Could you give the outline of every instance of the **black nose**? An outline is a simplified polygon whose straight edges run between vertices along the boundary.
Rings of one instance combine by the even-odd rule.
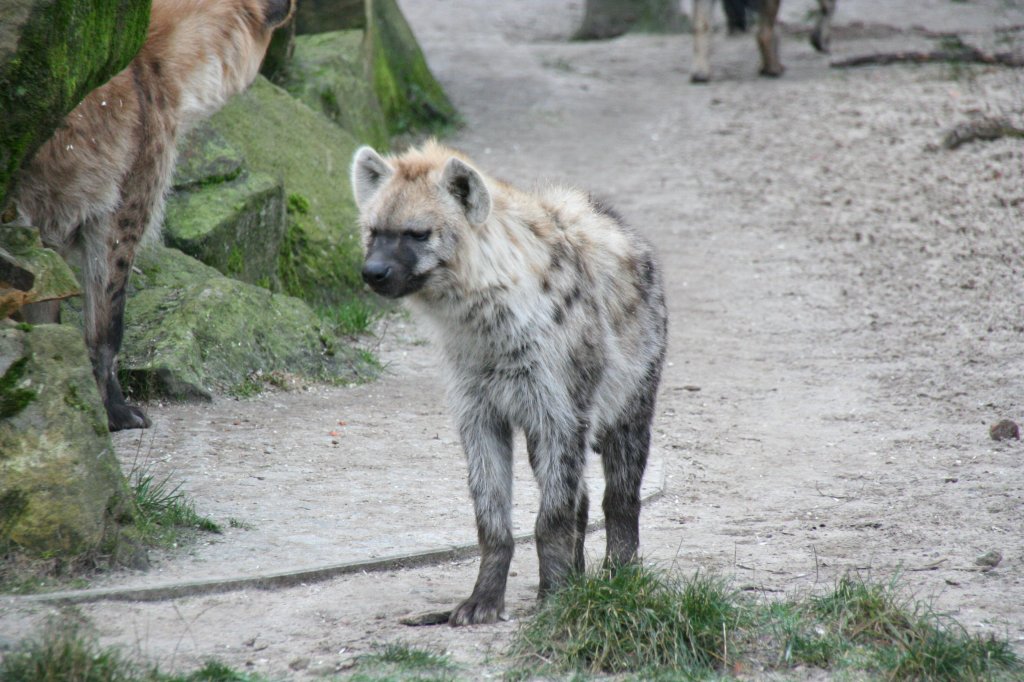
[[[365,283],[372,285],[385,283],[392,273],[392,267],[386,263],[374,262],[367,262],[362,269],[362,277]]]

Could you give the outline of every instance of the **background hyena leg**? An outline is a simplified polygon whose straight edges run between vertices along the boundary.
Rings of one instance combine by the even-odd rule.
[[[691,73],[691,83],[704,83],[710,80],[710,52],[712,27],[711,23],[714,0],[694,0],[693,9],[694,58]]]
[[[60,322],[60,300],[52,300],[35,303],[24,306],[18,311],[18,316],[21,320],[30,324],[46,324],[51,323],[55,324]]]
[[[590,506],[582,487],[585,456],[584,433],[568,435],[553,433],[527,434],[530,459],[540,490],[540,504],[535,530],[540,569],[539,597],[543,597],[564,584],[568,575],[583,562],[583,536],[580,530],[581,505]]]
[[[830,53],[830,37],[832,20],[836,4],[836,0],[818,0],[819,8],[819,13],[817,21],[810,38],[811,43],[816,50],[823,53]]]
[[[759,17],[757,40],[762,58],[762,67],[760,73],[764,76],[776,77],[782,75],[784,69],[781,63],[779,55],[778,37],[776,29],[776,21],[781,0],[763,0]]]
[[[514,549],[511,515],[512,469],[512,432],[508,422],[493,415],[475,414],[463,420],[460,431],[468,462],[470,491],[473,499],[481,556],[479,574],[471,596],[456,607],[448,621],[453,625],[463,625],[495,622],[504,612],[504,599],[509,568]]]
[[[601,454],[606,487],[603,502],[607,537],[606,564],[612,567],[630,562],[635,558],[639,544],[639,518],[641,503],[641,485],[650,445],[650,418],[640,415],[632,420],[623,420],[618,424],[605,430],[600,436],[598,449]]]
[[[86,243],[86,256],[83,260],[85,334],[95,377],[108,415],[109,431],[147,427],[151,424],[141,409],[127,404],[117,377],[117,357],[123,340],[126,290],[138,237],[133,234],[121,234],[119,238],[113,234],[100,236],[93,233],[85,238],[103,238],[105,243],[102,249],[108,249],[109,256],[102,261],[96,255],[99,250]]]

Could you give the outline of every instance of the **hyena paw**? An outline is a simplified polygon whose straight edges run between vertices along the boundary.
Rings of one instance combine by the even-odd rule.
[[[113,404],[107,406],[108,420],[108,427],[111,432],[128,429],[135,429],[148,428],[150,425],[150,421],[141,409],[127,404]]]
[[[449,620],[450,625],[457,626],[494,623],[499,620],[507,620],[507,616],[504,611],[504,604],[500,602],[494,602],[477,599],[471,597],[460,604],[453,610]]]

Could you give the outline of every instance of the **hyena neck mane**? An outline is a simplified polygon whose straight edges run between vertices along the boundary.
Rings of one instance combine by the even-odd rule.
[[[154,1],[147,40],[132,66],[133,76],[140,87],[149,91],[153,104],[173,110],[179,123],[179,133],[216,112],[232,96],[244,90],[256,77],[274,28],[289,17],[290,4],[284,0],[179,0],[173,1]]]

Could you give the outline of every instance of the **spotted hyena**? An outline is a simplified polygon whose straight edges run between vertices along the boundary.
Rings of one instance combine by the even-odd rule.
[[[366,146],[355,154],[351,173],[366,256],[362,276],[373,290],[389,299],[403,297],[433,329],[446,361],[449,397],[466,455],[482,558],[474,591],[450,615],[452,625],[494,622],[503,612],[508,569],[513,552],[511,517],[513,431],[524,431],[529,459],[542,493],[535,531],[540,565],[540,597],[561,585],[569,573],[584,569],[583,543],[589,508],[582,472],[588,447],[601,455],[606,482],[603,505],[607,526],[606,561],[613,566],[634,559],[639,539],[640,488],[649,449],[651,424],[666,342],[666,314],[660,273],[651,246],[603,204],[577,189],[553,186],[526,192],[486,176],[458,153],[432,142],[399,156],[383,158]]]
[[[296,0],[153,0],[147,39],[129,66],[86,97],[65,119],[61,126],[35,154],[19,177],[13,205],[4,216],[38,227],[45,244],[82,265],[86,340],[111,430],[146,427],[150,424],[141,409],[126,404],[117,376],[116,358],[122,342],[126,287],[135,254],[142,237],[158,232],[176,157],[177,141],[190,126],[218,110],[229,97],[245,89],[255,78],[274,29],[289,19]],[[59,304],[45,303],[27,307],[24,313],[29,322],[58,322]]]
[[[746,14],[748,9],[758,11],[758,25],[756,37],[762,60],[761,75],[775,77],[782,75],[784,69],[779,56],[778,39],[776,27],[781,0],[724,0],[730,32],[744,31],[746,27]],[[693,0],[694,62],[690,80],[695,83],[707,83],[710,79],[711,20],[714,0]],[[836,0],[818,0],[819,9],[816,23],[811,35],[811,44],[820,52],[829,52],[831,24],[835,9]]]

